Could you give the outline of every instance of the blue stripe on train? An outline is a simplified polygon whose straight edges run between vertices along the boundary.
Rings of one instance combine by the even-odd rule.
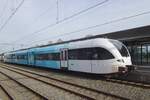
[[[15,61],[15,63],[20,64],[28,64],[27,60],[19,60]]]
[[[36,60],[35,65],[38,66],[49,68],[60,69],[60,61],[54,61],[42,60],[43,61],[39,60]]]

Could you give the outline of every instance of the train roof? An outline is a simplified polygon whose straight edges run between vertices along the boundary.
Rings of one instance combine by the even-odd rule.
[[[27,50],[35,48],[45,47],[50,46],[62,44],[67,43],[79,41],[82,41],[91,39],[95,39],[97,38],[89,37],[91,38],[87,37],[85,38],[75,39],[73,40],[65,41],[57,43],[50,44],[39,46],[33,47],[22,49],[17,50],[9,52],[12,53],[18,51]],[[96,37],[99,38],[100,38],[100,37]],[[105,38],[103,38],[103,39],[104,39]],[[101,38],[102,38],[102,37],[101,37]]]

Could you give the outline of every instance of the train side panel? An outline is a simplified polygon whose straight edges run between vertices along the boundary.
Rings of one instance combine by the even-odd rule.
[[[60,61],[55,61],[41,60],[36,60],[35,66],[38,66],[48,68],[60,69]]]
[[[67,48],[67,44],[62,44],[64,45],[51,46],[40,48],[36,48],[34,54],[35,52],[35,66],[45,67],[46,68],[61,69],[60,60],[60,50],[63,48]]]
[[[28,63],[28,55],[27,54],[28,50],[25,50],[21,51],[15,52],[14,63],[18,64],[22,64],[27,65]]]

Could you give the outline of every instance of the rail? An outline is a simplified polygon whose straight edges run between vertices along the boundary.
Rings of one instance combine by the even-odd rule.
[[[61,87],[57,85],[44,81],[40,79],[38,79],[29,75],[22,73],[23,72],[24,72],[36,75],[49,79],[59,82],[73,86],[79,88],[89,91],[93,93],[93,92],[96,93],[101,94],[112,97],[113,98],[124,100],[130,100],[128,98],[124,97],[123,97],[109,93],[94,89],[90,88],[80,85],[68,82],[67,82],[63,80],[58,79],[43,75],[39,74],[38,74],[34,72],[29,71],[14,67],[13,68],[9,66],[9,67],[8,69],[8,65],[4,65],[0,67],[7,69],[11,71],[13,71],[17,73],[22,74],[28,77],[33,78],[37,80],[42,81],[44,83],[49,84],[55,87],[60,88],[67,91],[72,92],[75,94],[77,94],[83,97],[90,99],[96,99],[93,95],[93,97],[90,95],[91,96],[83,94],[76,92],[72,91],[74,90],[69,90],[63,87]],[[3,67],[4,66],[6,67]]]

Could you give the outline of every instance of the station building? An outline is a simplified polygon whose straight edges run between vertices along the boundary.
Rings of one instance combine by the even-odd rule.
[[[137,65],[150,66],[150,26],[142,26],[144,27],[133,28],[135,29],[130,29],[122,31],[115,32],[111,33],[108,33],[96,36],[97,37],[104,37],[114,39],[120,40],[120,41],[124,42],[124,43],[128,48],[130,52],[132,59],[133,64]]]

